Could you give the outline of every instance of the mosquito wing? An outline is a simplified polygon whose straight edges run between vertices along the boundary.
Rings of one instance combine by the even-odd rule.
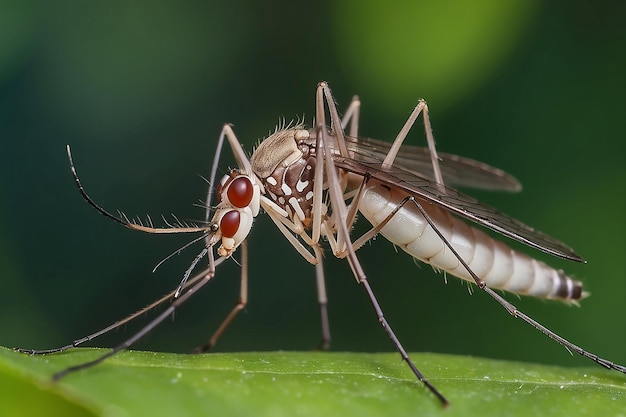
[[[445,182],[456,187],[467,187],[486,190],[516,192],[521,190],[521,183],[511,175],[499,169],[478,161],[452,154],[438,153],[441,160],[439,164]],[[394,162],[394,166],[400,167],[406,171],[429,179],[434,180],[431,158],[428,148],[415,146],[403,145],[400,150]],[[369,138],[358,138],[346,137],[347,148],[353,154],[353,158],[357,160],[370,160],[374,159],[382,161],[391,147],[391,143]]]
[[[359,160],[338,156],[334,156],[334,162],[337,167],[361,176],[369,176],[373,179],[388,186],[401,189],[417,198],[434,203],[452,212],[520,242],[555,256],[574,261],[584,262],[583,258],[576,254],[573,249],[561,242],[528,226],[520,221],[499,212],[495,209],[480,202],[475,198],[465,195],[450,187],[440,185],[425,176],[404,169],[395,165],[390,168],[384,168],[378,158],[369,158],[360,153]]]

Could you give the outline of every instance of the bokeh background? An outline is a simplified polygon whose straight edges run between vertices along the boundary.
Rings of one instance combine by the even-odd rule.
[[[103,218],[81,200],[70,175],[64,146],[71,143],[78,169],[90,195],[109,210],[144,216],[174,213],[182,219],[201,219],[205,214],[193,204],[204,198],[208,173],[222,123],[230,122],[248,151],[283,118],[312,117],[316,82],[328,80],[342,109],[356,92],[363,99],[361,133],[391,141],[420,97],[427,98],[439,150],[476,158],[514,173],[526,187],[520,195],[473,192],[490,204],[570,244],[589,261],[587,265],[568,263],[529,249],[525,250],[583,280],[592,295],[580,308],[509,295],[509,299],[545,325],[592,351],[626,364],[626,162],[626,11],[623,1],[538,2],[530,0],[466,2],[389,1],[384,3],[349,0],[304,2],[234,0],[229,2],[167,1],[48,2],[2,0],[0,10],[0,344],[8,346],[47,348],[67,343],[131,313],[177,285],[183,273],[200,248],[187,250],[151,274],[152,266],[189,240],[189,236],[153,236],[129,231]],[[484,294],[469,295],[466,285],[433,273],[429,266],[419,265],[381,238],[361,250],[364,267],[392,326],[410,351],[444,352],[567,365],[588,365],[508,314]],[[218,351],[312,349],[320,338],[313,269],[290,247],[268,219],[260,215],[250,236],[251,256],[250,304],[217,345]],[[234,304],[238,294],[238,264],[233,261],[219,267],[218,278],[135,348],[187,352],[204,342]],[[333,350],[389,351],[393,348],[378,324],[364,291],[355,283],[345,262],[328,258],[327,270]],[[138,325],[130,325],[92,344],[107,347],[131,335]],[[409,143],[423,144],[423,132],[416,128]],[[224,171],[234,163],[227,155],[220,166]]]

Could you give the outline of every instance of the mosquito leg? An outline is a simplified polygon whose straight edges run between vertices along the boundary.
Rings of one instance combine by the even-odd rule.
[[[250,163],[230,124],[224,124],[219,137],[215,155],[212,165],[209,180],[209,189],[208,191],[205,205],[207,209],[205,219],[208,224],[210,220],[213,194],[217,179],[217,173],[223,145],[225,138],[228,142],[239,167],[245,174],[251,176],[252,174]]]
[[[410,199],[407,197],[402,201],[377,225],[366,232],[351,244],[355,251],[360,248],[382,230],[385,226],[395,215]],[[347,230],[351,229],[356,220],[356,214],[358,207],[366,186],[370,178],[365,175],[354,198],[350,204],[346,222],[345,223]],[[335,256],[339,258],[345,258],[348,253],[344,248],[339,248],[335,240],[329,238],[329,242]]]
[[[346,244],[348,254],[347,258],[356,279],[364,288],[371,302],[377,316],[378,320],[402,358],[408,365],[415,376],[421,382],[436,396],[443,406],[447,406],[449,404],[446,398],[425,378],[412,361],[385,317],[381,308],[371,288],[352,245],[350,241],[349,231],[343,222],[339,222],[337,233]],[[325,127],[318,125],[317,132],[322,138],[324,145],[324,155],[328,178],[329,183],[338,183],[337,174],[333,163],[332,156],[325,137]],[[338,218],[343,219],[347,218],[347,208],[341,192],[337,187],[330,187],[329,192],[333,211],[338,211]]]
[[[437,234],[445,245],[451,250],[454,255],[473,278],[477,286],[488,294],[500,304],[513,316],[522,320],[563,346],[570,351],[573,351],[587,358],[608,369],[612,369],[626,374],[626,367],[612,362],[587,351],[567,340],[541,324],[516,308],[516,307],[490,288],[486,286],[485,282],[474,273],[468,265],[439,230],[430,217],[419,202],[412,197],[409,197],[429,224]]]
[[[283,217],[278,214],[274,211],[272,206],[263,205],[263,207],[270,218],[289,242],[298,252],[303,257],[311,264],[317,264],[318,259],[315,255],[310,253],[308,249],[301,243],[287,227],[288,221]],[[306,232],[301,235],[306,237]],[[314,244],[310,246],[316,246]]]
[[[431,156],[431,160],[433,167],[433,171],[436,182],[441,185],[444,185],[442,174],[439,165],[439,157],[436,150],[436,147],[432,131],[429,114],[428,107],[425,101],[421,100],[424,104],[423,115],[425,131],[428,146]]]
[[[411,201],[411,197],[406,197],[377,225],[365,233],[360,237],[354,241],[353,246],[356,250],[363,246],[363,245],[381,231],[384,227],[395,215],[405,204]]]
[[[294,227],[293,223],[276,211],[272,202],[268,201],[263,207],[268,215],[282,233],[296,250],[309,262],[316,266],[316,273],[318,300],[320,308],[321,324],[321,341],[318,349],[324,350],[328,349],[330,342],[330,332],[327,308],[327,300],[324,276],[322,262],[323,257],[321,249],[317,243],[311,240],[303,229],[301,233],[292,233]],[[313,250],[313,254],[297,239],[296,235],[300,237],[309,244],[309,248]],[[331,233],[328,233],[329,241],[333,242]],[[326,231],[326,227],[320,229]],[[322,163],[322,160],[317,163]],[[281,211],[280,207],[276,206]]]
[[[207,352],[213,349],[217,342],[224,332],[230,325],[240,311],[246,307],[248,300],[248,242],[246,238],[241,245],[241,269],[240,292],[238,302],[213,334],[207,343],[204,345],[195,349],[193,353],[200,353]]]
[[[32,355],[39,355],[60,353],[72,348],[79,346],[113,330],[117,329],[149,311],[157,307],[165,302],[173,299],[177,290],[175,289],[143,308],[123,319],[96,332],[73,341],[69,344],[58,348],[46,349],[39,350],[33,349],[15,348],[12,350],[19,352]],[[184,287],[186,289],[205,277],[209,271],[208,269],[197,274],[193,277],[189,279]],[[220,258],[214,262],[216,267],[223,262],[226,258]]]
[[[93,367],[103,361],[107,358],[112,356],[119,352],[128,348],[147,334],[175,312],[178,307],[210,281],[214,277],[215,271],[214,265],[211,266],[205,275],[178,298],[173,301],[171,305],[129,339],[122,343],[116,346],[110,351],[91,361],[69,367],[53,375],[53,380],[58,380],[71,373]]]
[[[421,112],[423,114],[424,124],[428,147],[430,152],[434,176],[437,183],[443,185],[443,179],[439,165],[439,158],[437,153],[428,111],[427,103],[422,99],[420,99],[417,105],[398,134],[383,162],[383,166],[391,167],[405,139]]]
[[[448,406],[449,404],[448,400],[439,392],[437,388],[428,381],[419,370],[412,361],[391,327],[387,321],[377,300],[367,280],[364,276],[361,283],[364,287],[373,306],[379,321],[382,326],[395,347],[418,380],[423,383],[432,394],[436,396],[443,406]]]
[[[312,237],[315,243],[318,243],[321,231],[323,198],[324,172],[324,166],[322,158],[316,160],[314,175],[313,190],[313,202],[311,210],[312,216]],[[319,112],[321,107],[322,119],[324,114],[323,105],[323,99],[319,87],[316,100],[316,112]],[[316,142],[316,155],[321,155],[321,149],[319,141]]]
[[[194,259],[191,264],[185,272],[183,277],[175,293],[174,298],[178,298],[186,285],[190,275],[197,265],[200,260],[210,251],[205,247]]]
[[[316,277],[318,301],[320,309],[321,327],[321,340],[318,349],[321,350],[328,350],[330,346],[331,337],[327,307],[328,302],[326,290],[321,248],[318,246],[314,246],[313,248],[319,261],[315,266],[316,270]]]
[[[326,114],[324,108],[325,101],[330,114],[331,124],[331,134],[335,139],[341,155],[347,156],[348,154],[340,118],[339,118],[333,96],[326,82],[319,82],[316,97],[316,144],[317,164],[322,164],[326,171],[326,179],[329,185],[329,192],[331,196],[333,220],[335,224],[343,223],[347,217],[345,202],[343,199],[343,193],[339,186],[340,182],[332,158],[332,153],[328,144],[328,134],[326,126]],[[343,235],[338,234],[336,239],[338,248],[342,248],[347,242],[343,241]],[[335,196],[338,200],[334,201]]]
[[[343,156],[348,156],[348,153],[341,121],[331,91],[326,82],[320,82],[317,87],[316,102],[316,124],[324,126],[324,133],[326,128],[324,105],[325,100],[330,114],[331,128],[331,133],[335,136],[340,153]]]
[[[216,151],[211,168],[208,184],[209,186],[205,203],[206,210],[205,215],[205,221],[208,225],[210,222],[212,214],[211,212],[213,196],[216,188],[217,174],[220,159],[225,136],[225,127],[223,127],[217,143]]]
[[[360,107],[361,103],[359,97],[354,95],[350,104],[346,110],[343,118],[341,121],[341,127],[345,130],[349,120],[350,122],[350,128],[348,134],[349,136],[354,138],[358,137],[358,132],[360,111]]]
[[[373,227],[352,243],[352,245],[355,251],[364,245],[368,241],[381,231],[384,227],[395,215],[410,199],[409,197],[405,197],[377,226]],[[346,225],[347,229],[351,229],[356,219],[356,213],[365,190],[365,187],[370,180],[369,176],[365,175],[354,198],[350,204]],[[348,253],[345,251],[339,251],[334,253],[338,257],[345,257]]]
[[[512,316],[520,318],[524,321],[565,347],[567,349],[575,352],[587,358],[608,369],[612,369],[626,374],[626,367],[612,362],[606,359],[600,357],[570,342],[536,321],[529,316],[517,309],[514,305],[507,301],[501,296],[488,287],[484,287],[483,289],[507,310]]]
[[[369,175],[365,175],[351,202],[349,206],[348,214],[345,223],[347,228],[351,229],[355,222],[358,211],[359,204],[365,190],[365,188],[370,179]],[[344,195],[344,201],[347,201],[346,197]]]
[[[365,175],[357,190],[351,192],[342,196],[343,200],[346,201],[352,198],[347,214],[347,217],[344,222],[348,230],[351,230],[356,220],[358,210],[358,206],[364,192],[366,186],[369,180],[369,176]],[[344,258],[347,256],[347,252],[344,247],[339,247],[336,239],[335,239],[333,222],[326,219],[323,223],[323,230],[329,244],[335,256],[339,258]],[[370,234],[372,235],[366,239],[362,236],[359,240],[359,244],[353,244],[355,250],[359,249],[365,242],[379,232],[377,231]],[[394,210],[395,213],[398,210]]]

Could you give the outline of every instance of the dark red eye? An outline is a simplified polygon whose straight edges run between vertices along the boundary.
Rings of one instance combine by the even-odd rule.
[[[240,224],[240,213],[236,210],[231,210],[222,216],[220,223],[220,228],[222,235],[228,238],[232,238],[237,232]]]
[[[236,178],[228,185],[227,194],[228,199],[231,204],[236,207],[241,208],[247,207],[250,203],[253,197],[254,192],[253,190],[253,186],[249,178],[244,176],[240,176]]]

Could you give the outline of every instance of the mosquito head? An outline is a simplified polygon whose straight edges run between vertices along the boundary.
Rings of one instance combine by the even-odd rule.
[[[222,178],[217,189],[218,195],[218,204],[210,224],[210,234],[207,244],[210,248],[221,240],[221,245],[217,251],[220,256],[227,257],[232,254],[248,235],[251,229],[254,217],[260,212],[260,189],[256,179],[242,173],[238,170],[233,170]]]

